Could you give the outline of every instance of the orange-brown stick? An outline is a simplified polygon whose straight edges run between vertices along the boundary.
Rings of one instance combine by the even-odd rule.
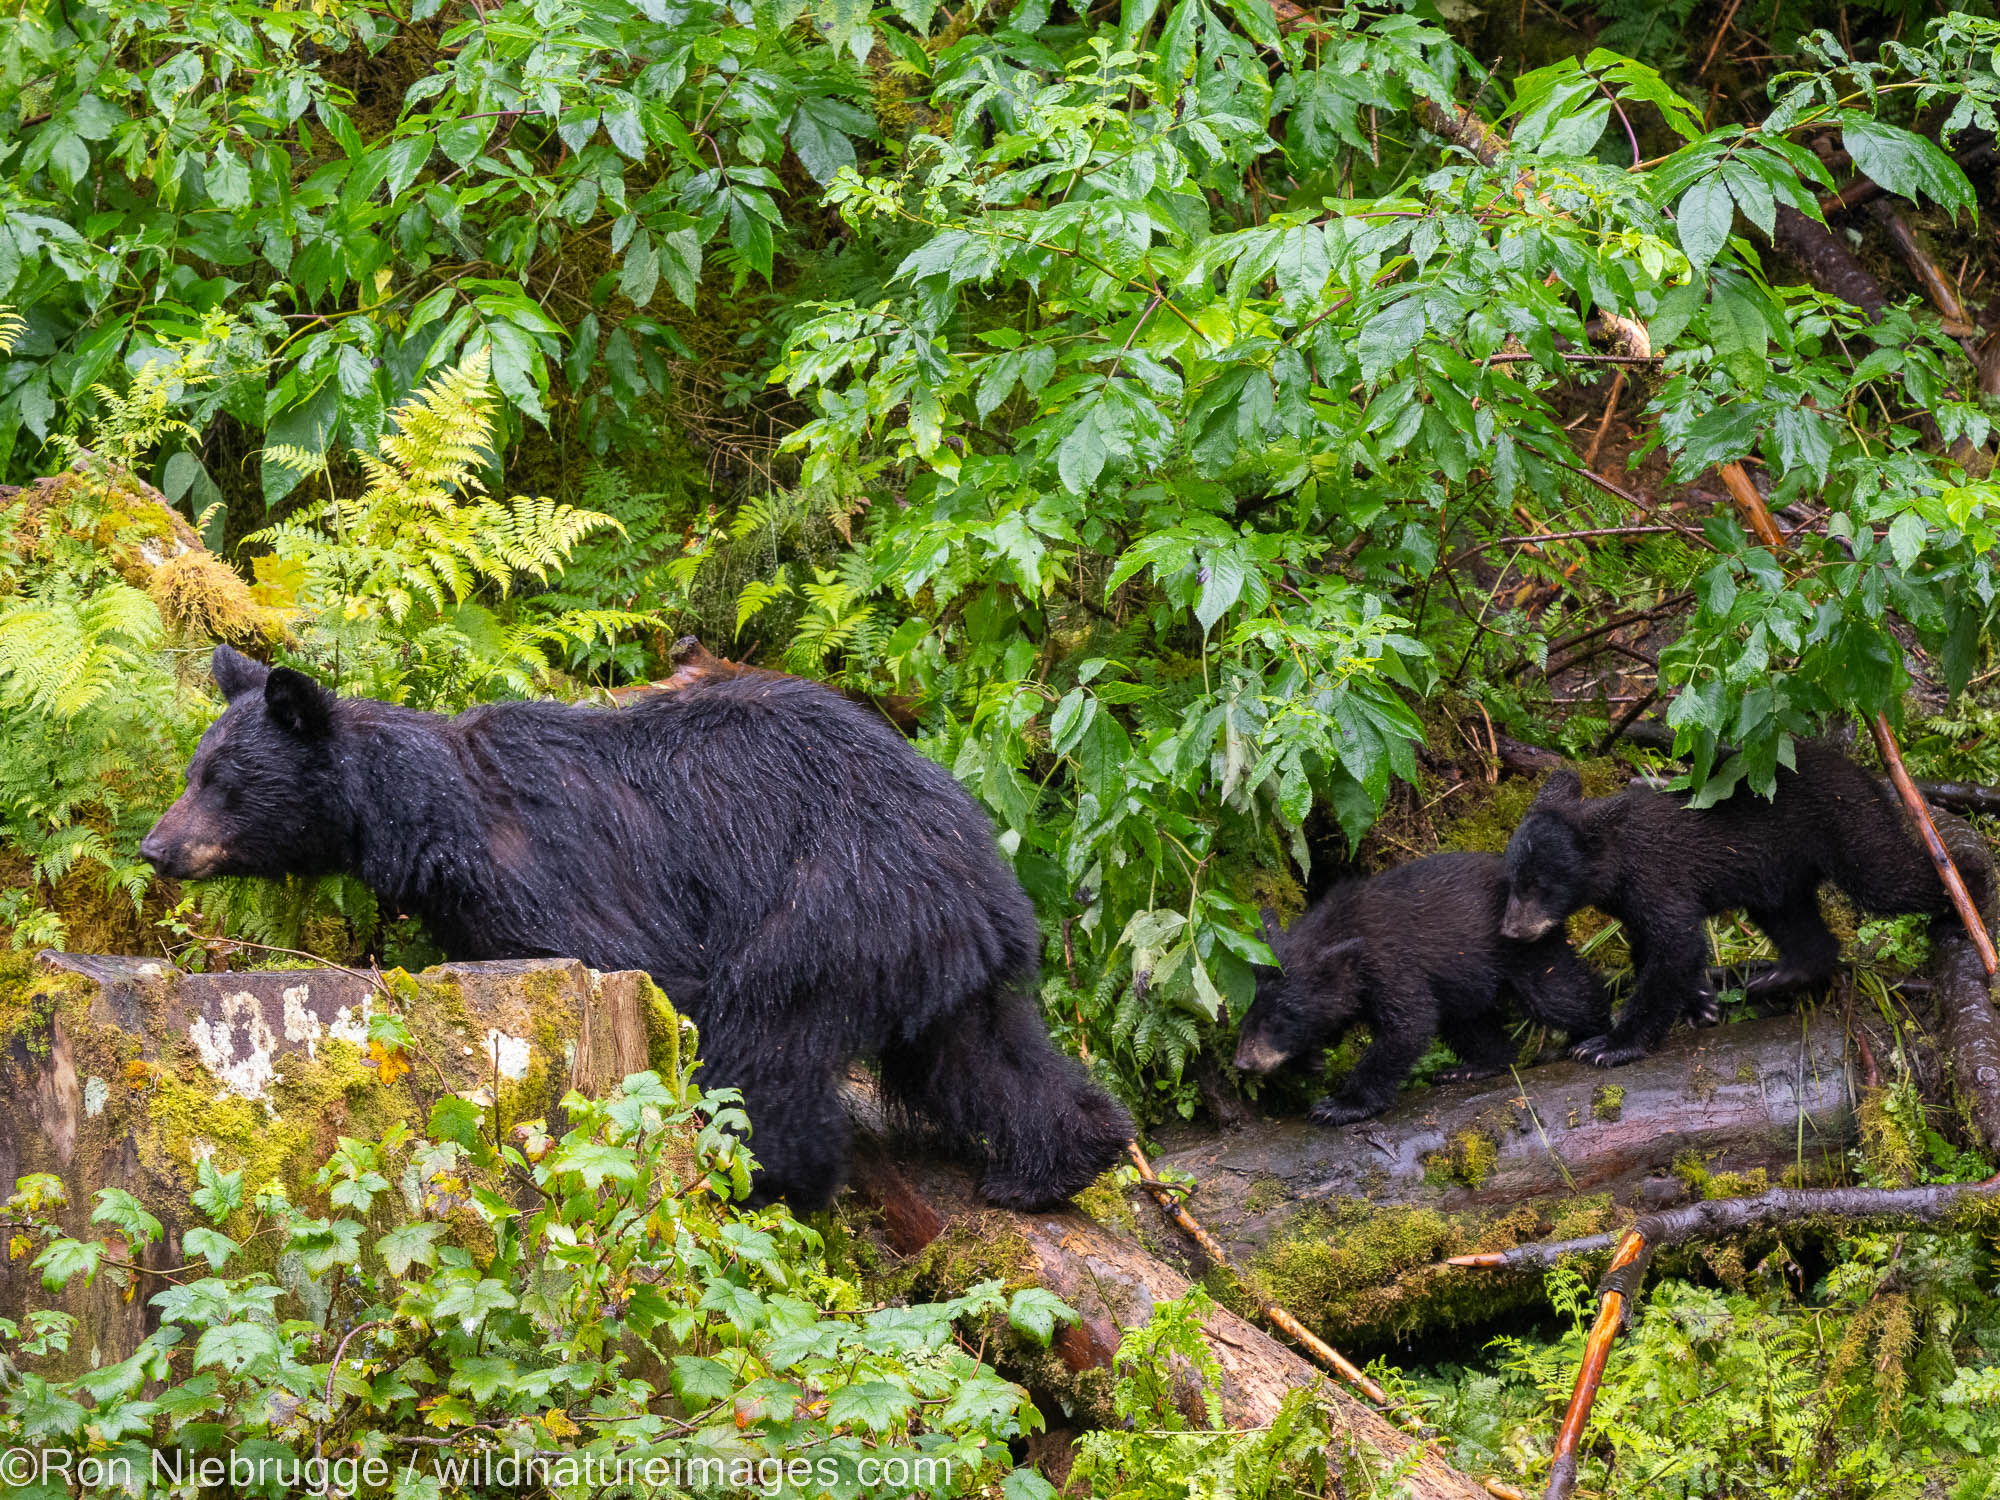
[[[1875,742],[1897,791],[1917,825],[1932,860],[1989,979],[2000,965],[1988,930],[1932,820],[1922,796],[1907,772],[1892,730],[1885,716],[1877,714],[1871,722]]]
[[[1905,768],[1892,729],[1883,715],[1876,715],[1871,724],[1874,740],[1901,798],[1918,827],[1919,833],[1988,976],[1993,976],[2000,963],[1982,917],[1972,901],[1960,875],[1931,818],[1927,806]],[[1740,463],[1719,465],[1719,473],[1751,532],[1774,551],[1784,548],[1784,537],[1752,481]]]
[[[1543,1500],[1567,1500],[1574,1487],[1577,1470],[1577,1455],[1614,1341],[1622,1323],[1624,1296],[1619,1290],[1605,1290],[1596,1320],[1586,1340],[1581,1368],[1553,1448],[1551,1478]],[[1646,1238],[1634,1228],[1623,1237],[1606,1271],[1607,1276],[1632,1264],[1645,1251]]]
[[[1255,1299],[1261,1315],[1308,1350],[1315,1359],[1361,1391],[1371,1401],[1381,1407],[1392,1405],[1390,1396],[1362,1370],[1305,1327],[1285,1309],[1260,1297],[1244,1282],[1244,1289]],[[1142,1180],[1166,1214],[1198,1244],[1213,1263],[1234,1273],[1234,1266],[1220,1244],[1193,1218],[1175,1196],[1172,1188],[1157,1177],[1137,1141],[1128,1141],[1127,1151]]]

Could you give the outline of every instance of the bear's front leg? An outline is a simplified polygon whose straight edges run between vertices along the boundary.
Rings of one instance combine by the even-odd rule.
[[[1308,1117],[1322,1126],[1339,1126],[1378,1114],[1392,1102],[1398,1089],[1438,1033],[1435,1002],[1426,990],[1423,994],[1405,993],[1377,1006],[1371,1020],[1374,1040],[1338,1092],[1313,1104]]]
[[[1608,1068],[1633,1062],[1655,1050],[1676,1020],[1700,997],[1712,995],[1707,976],[1707,944],[1700,911],[1693,909],[1649,912],[1633,947],[1644,956],[1635,979],[1634,991],[1609,1033],[1577,1043],[1571,1054],[1585,1063]]]

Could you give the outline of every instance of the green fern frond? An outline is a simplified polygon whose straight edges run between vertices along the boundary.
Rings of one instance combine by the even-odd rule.
[[[325,454],[294,445],[281,443],[268,445],[263,450],[264,457],[304,477],[313,475],[325,468],[327,459]]]
[[[491,351],[483,346],[456,367],[449,368],[397,408],[392,418],[397,430],[381,438],[379,447],[412,488],[421,491],[479,490],[477,471],[492,434],[492,419],[497,404],[490,382]]]
[[[26,330],[27,324],[17,313],[13,307],[6,305],[0,305],[0,355],[9,352],[15,343]]]

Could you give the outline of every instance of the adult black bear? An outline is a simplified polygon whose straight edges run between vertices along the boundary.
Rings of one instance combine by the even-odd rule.
[[[1501,857],[1484,853],[1447,853],[1416,860],[1377,876],[1337,886],[1283,933],[1266,912],[1267,932],[1279,965],[1259,971],[1256,995],[1240,1029],[1236,1067],[1261,1074],[1331,1042],[1347,1025],[1366,1020],[1373,1040],[1338,1094],[1316,1102],[1310,1116],[1318,1123],[1337,1126],[1381,1112],[1436,1036],[1441,1035],[1463,1063],[1456,1077],[1484,1077],[1506,1067],[1511,1051],[1501,1012],[1507,992],[1514,992],[1532,1018],[1573,1035],[1597,1035],[1611,1020],[1606,994],[1558,928],[1522,943],[1501,937],[1508,888]]]
[[[1079,1190],[1119,1158],[1131,1127],[1123,1110],[1050,1042],[1033,997],[1040,942],[1033,906],[997,853],[989,820],[950,774],[919,755],[879,716],[814,683],[776,674],[718,674],[618,711],[525,701],[475,708],[451,720],[366,699],[339,699],[309,678],[217,647],[212,668],[229,705],[199,744],[183,794],[142,843],[141,853],[168,876],[353,873],[424,924],[455,960],[571,955],[598,969],[645,969],[698,1025],[708,1078],[741,1089],[755,1127],[761,1198],[784,1196],[801,1212],[823,1206],[841,1183],[850,1130],[835,1090],[850,1058],[879,1058],[886,1097],[983,1165],[982,1193],[1006,1207],[1041,1207]]]
[[[1778,962],[1749,985],[1754,991],[1777,992],[1822,983],[1835,970],[1840,946],[1819,912],[1818,888],[1829,880],[1867,913],[1948,915],[1953,910],[1935,869],[1896,799],[1876,778],[1827,745],[1802,742],[1794,744],[1796,770],[1778,769],[1774,800],[1755,795],[1745,784],[1707,810],[1689,810],[1681,799],[1637,785],[1611,797],[1585,800],[1574,771],[1553,772],[1509,841],[1506,857],[1510,888],[1503,933],[1521,940],[1547,935],[1583,906],[1592,905],[1623,922],[1635,969],[1634,990],[1609,1033],[1579,1042],[1574,1055],[1603,1067],[1630,1062],[1655,1048],[1683,1011],[1713,1020],[1704,918],[1740,907],[1777,947]],[[1994,881],[1991,855],[1983,840],[1961,820],[1936,811],[1933,815],[1976,905],[1990,912]]]

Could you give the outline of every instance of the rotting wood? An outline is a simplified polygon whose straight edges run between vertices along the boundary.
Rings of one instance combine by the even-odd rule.
[[[1091,1392],[1109,1393],[1108,1378],[1122,1329],[1142,1325],[1157,1304],[1185,1297],[1192,1283],[1168,1264],[1073,1207],[1027,1215],[992,1208],[977,1197],[969,1174],[956,1165],[914,1155],[901,1143],[889,1151],[873,1126],[856,1157],[855,1194],[878,1211],[876,1227],[888,1252],[913,1264],[916,1293],[944,1297],[995,1271],[988,1255],[1004,1255],[1009,1280],[1046,1287],[1079,1313],[1080,1321],[1063,1329],[1050,1353],[1060,1375],[1076,1382],[1060,1392],[1038,1387],[1036,1371],[1021,1364],[1022,1351],[988,1348],[988,1356],[1042,1398],[1070,1401],[1089,1422],[1112,1420],[1107,1402],[1098,1411]],[[1302,1386],[1317,1389],[1338,1443],[1362,1446],[1392,1463],[1421,1448],[1405,1484],[1411,1500],[1484,1500],[1481,1487],[1255,1325],[1219,1306],[1207,1320],[1206,1339],[1221,1369],[1220,1412],[1225,1425],[1239,1429],[1263,1426],[1273,1419],[1285,1398]],[[958,1244],[989,1254],[967,1254],[962,1274],[950,1250]],[[864,1117],[869,1109],[851,1089],[850,1104]]]
[[[1988,1153],[2000,1156],[2000,1017],[1996,1017],[1991,998],[1991,981],[1968,939],[1955,932],[1938,932],[1932,938],[1933,995],[1956,1096]]]

